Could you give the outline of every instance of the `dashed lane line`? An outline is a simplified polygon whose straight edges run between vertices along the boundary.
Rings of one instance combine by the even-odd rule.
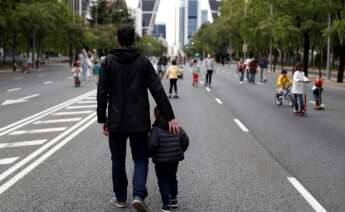
[[[60,119],[44,120],[35,122],[33,123],[34,125],[43,124],[61,123],[64,123],[75,122],[79,121],[83,118],[79,117],[77,118],[61,119]]]
[[[80,111],[66,112],[60,112],[52,114],[52,116],[59,116],[74,115],[89,114],[93,112],[94,111],[88,110],[84,111]]]
[[[0,181],[1,181],[33,159],[51,146],[63,139],[61,142],[56,145],[43,155],[39,158],[6,182],[0,186],[0,195],[3,193],[17,182],[52,155],[66,144],[71,140],[78,135],[97,120],[96,113],[92,113],[86,118],[82,121],[75,125],[71,128],[55,138],[30,155],[25,158],[21,161],[4,172],[0,176]]]
[[[209,92],[212,90],[208,87],[206,87],[206,90]]]
[[[311,195],[297,179],[293,177],[287,177],[288,180],[302,196],[312,207],[316,212],[327,212],[325,208]]]
[[[67,127],[61,127],[57,128],[51,128],[39,129],[29,130],[25,130],[15,131],[9,134],[10,135],[15,135],[32,134],[48,133],[53,132],[59,132],[63,131],[67,129]]]
[[[6,158],[0,159],[0,165],[6,165],[11,164],[20,158],[18,157],[12,157],[10,158]]]
[[[5,148],[22,147],[28,146],[32,146],[41,145],[48,141],[48,139],[40,139],[40,140],[24,141],[19,142],[5,143],[0,143],[0,149]]]
[[[73,109],[86,109],[93,108],[97,108],[97,105],[80,105],[76,106],[70,106],[65,109],[70,109],[68,110]]]
[[[22,90],[22,88],[20,87],[17,88],[9,89],[8,88],[7,92],[14,92],[15,91]]]
[[[249,132],[248,128],[246,128],[246,126],[238,119],[234,119],[234,121],[240,128],[243,132]]]
[[[223,103],[219,98],[215,98],[216,102],[219,104],[223,104]]]
[[[54,82],[52,81],[46,81],[45,80],[44,85],[52,84]]]

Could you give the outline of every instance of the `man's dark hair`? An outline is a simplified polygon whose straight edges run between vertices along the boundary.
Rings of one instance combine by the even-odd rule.
[[[172,65],[176,65],[176,60],[172,60],[171,64],[172,62]]]
[[[135,38],[135,28],[130,24],[124,24],[120,26],[117,31],[117,36],[119,44],[124,47],[132,46],[134,44]]]

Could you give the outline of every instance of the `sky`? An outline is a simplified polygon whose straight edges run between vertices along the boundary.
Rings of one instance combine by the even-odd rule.
[[[167,28],[166,27],[167,33],[166,31],[167,37],[167,41],[169,45],[173,45],[175,39],[174,35],[175,15],[175,5],[180,1],[178,0],[160,0],[160,3],[157,15],[156,22],[157,23],[165,23]],[[139,0],[126,0],[127,5],[130,7],[137,7],[138,5]],[[208,0],[200,0],[200,3],[201,9],[207,9],[209,10]],[[211,15],[209,12],[209,19],[211,19]]]

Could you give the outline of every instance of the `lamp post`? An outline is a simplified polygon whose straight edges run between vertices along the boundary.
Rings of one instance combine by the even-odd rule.
[[[270,43],[270,55],[269,57],[270,69],[271,73],[273,71],[272,56],[272,48],[273,38],[271,34]],[[273,4],[271,4],[270,7],[271,20],[273,20]]]
[[[329,13],[328,18],[328,32],[327,49],[327,77],[329,81],[331,79],[330,64],[330,54],[331,48],[330,50],[331,46],[331,13]]]

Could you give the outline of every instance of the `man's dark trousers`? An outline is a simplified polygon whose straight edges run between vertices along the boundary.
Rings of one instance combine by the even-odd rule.
[[[155,166],[155,169],[158,182],[159,189],[160,191],[163,204],[166,205],[170,204],[170,200],[172,199],[176,199],[178,192],[178,185],[177,176],[178,162],[174,162],[172,163],[160,163],[162,164],[157,163]]]
[[[139,197],[143,199],[147,196],[147,191],[146,184],[148,169],[148,155],[147,150],[148,136],[148,132],[137,132],[133,133],[110,133],[109,140],[110,149],[112,158],[112,169],[113,191],[117,200],[122,201],[127,201],[127,191],[128,181],[126,173],[126,146],[127,140],[129,137],[132,156],[134,162],[133,185],[133,197]]]

